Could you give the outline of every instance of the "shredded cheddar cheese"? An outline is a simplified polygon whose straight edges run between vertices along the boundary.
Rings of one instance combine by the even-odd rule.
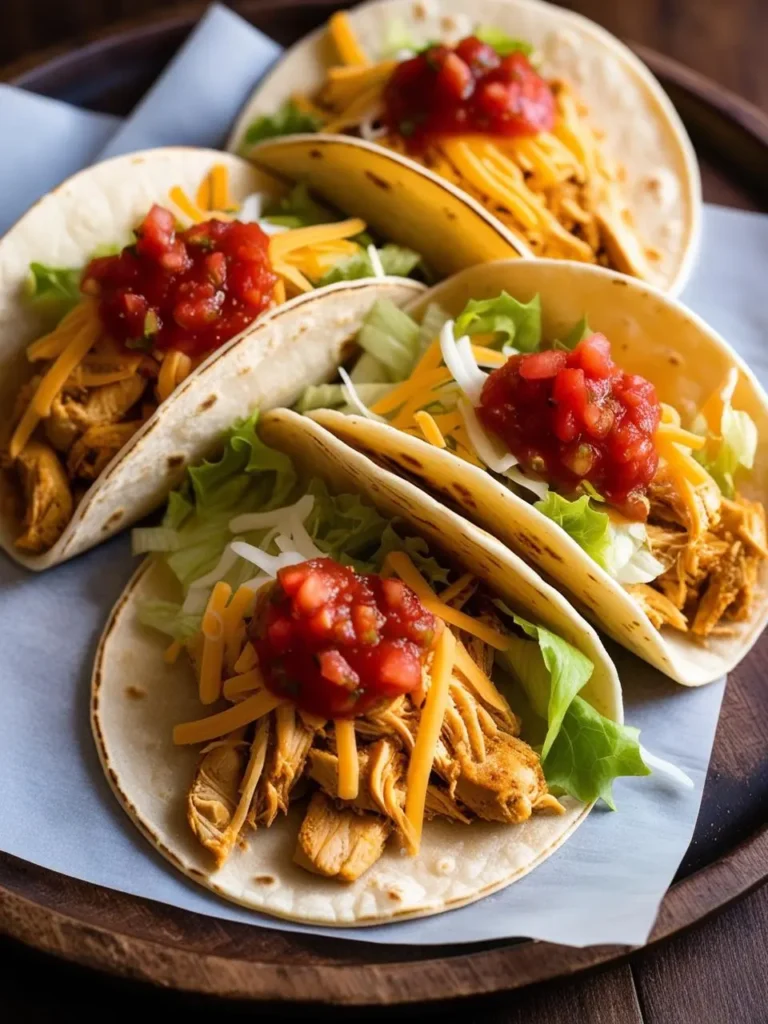
[[[329,30],[342,62],[348,65],[366,64],[368,60],[366,55],[356,38],[350,24],[347,14],[343,10],[333,14],[329,21]]]
[[[435,615],[459,629],[477,637],[496,649],[505,650],[509,644],[508,638],[502,633],[485,624],[474,619],[467,614],[444,603],[434,592],[405,552],[399,551],[388,554],[385,562],[416,595],[424,606]]]
[[[358,218],[351,218],[343,221],[300,228],[270,236],[269,254],[271,263],[282,260],[291,252],[309,246],[315,246],[319,243],[352,237],[365,231],[366,226],[365,222]]]
[[[224,650],[224,629],[223,620],[224,610],[231,593],[231,586],[220,580],[212,590],[202,621],[203,647],[199,684],[199,697],[202,704],[207,705],[215,702],[221,695],[222,674]]]
[[[425,439],[434,446],[442,449],[446,447],[446,442],[444,437],[434,419],[428,412],[421,410],[414,414],[414,420],[421,431]]]
[[[338,798],[342,800],[355,800],[359,790],[359,767],[354,723],[353,719],[338,719],[334,722],[338,761]]]
[[[249,691],[256,690],[263,688],[264,680],[260,669],[256,667],[249,670],[241,674],[231,677],[224,682],[222,692],[224,697],[228,700],[233,701]]]
[[[234,665],[234,671],[239,674],[247,672],[258,664],[258,658],[255,649],[251,643],[246,643],[241,652],[239,657]]]
[[[264,690],[225,710],[203,719],[177,725],[173,731],[173,741],[175,745],[184,745],[205,743],[230,733],[263,717],[282,703],[281,699]]]
[[[164,662],[169,665],[175,664],[182,649],[182,643],[176,639],[165,650],[163,657]]]
[[[412,830],[412,847],[409,852],[414,855],[418,852],[422,833],[427,790],[437,745],[449,697],[449,691],[455,656],[456,640],[450,629],[444,629],[437,642],[432,665],[430,684],[421,714],[413,751],[410,757],[407,774],[405,813]]]

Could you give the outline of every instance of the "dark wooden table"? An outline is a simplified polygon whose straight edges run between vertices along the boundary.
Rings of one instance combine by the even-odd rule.
[[[500,1000],[436,1009],[428,1014],[446,1022],[460,1018],[464,1024],[481,1020],[509,1024],[697,1024],[767,1024],[768,1012],[768,885],[680,938],[629,959],[625,963],[566,982],[539,986]],[[764,109],[768,108],[768,61],[764,58],[768,36],[768,0],[732,0],[721,3],[698,0],[572,0],[564,5],[590,16],[620,36],[651,46],[703,73]],[[253,1017],[253,1008],[232,1006],[225,1010],[208,1002],[115,981],[52,960],[8,942],[0,942],[0,1018],[26,1024],[78,1017],[86,1022],[119,1011],[186,1016],[185,1020],[209,1020],[220,1015]],[[22,59],[43,47],[68,48],[87,34],[108,27],[112,22],[182,5],[167,0],[0,0],[0,65]],[[398,1012],[399,1019],[422,1019],[426,1014]],[[260,1019],[272,1019],[278,1015],[276,1011],[259,1013]],[[334,1019],[356,1019],[346,1014],[334,1014]]]

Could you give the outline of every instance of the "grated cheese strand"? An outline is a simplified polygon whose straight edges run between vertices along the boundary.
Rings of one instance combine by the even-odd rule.
[[[444,628],[436,645],[429,688],[421,715],[413,751],[410,756],[406,782],[405,814],[412,830],[410,854],[418,853],[422,833],[427,790],[437,745],[449,696],[449,692],[456,647],[456,639],[450,630]]]
[[[347,14],[342,10],[332,15],[328,23],[328,29],[332,40],[343,63],[349,65],[368,64],[368,58],[356,38]]]
[[[283,703],[280,698],[264,690],[226,710],[202,719],[177,725],[173,731],[173,741],[175,745],[183,745],[205,743],[228,734],[261,718]]]
[[[506,650],[509,645],[509,640],[507,636],[484,623],[479,622],[467,614],[444,603],[434,592],[405,552],[397,551],[389,554],[385,560],[385,566],[389,566],[417,596],[425,607],[431,612],[457,628],[477,637],[497,650]]]
[[[421,410],[414,414],[414,420],[421,431],[426,441],[435,447],[443,449],[447,447],[445,439],[433,417],[427,411]]]
[[[359,790],[359,767],[354,723],[353,719],[338,719],[334,721],[338,761],[338,798],[342,800],[353,800],[357,798]]]
[[[202,704],[209,705],[219,699],[221,692],[224,646],[223,612],[231,593],[231,586],[220,580],[213,588],[202,621],[203,645],[199,684],[199,698]]]

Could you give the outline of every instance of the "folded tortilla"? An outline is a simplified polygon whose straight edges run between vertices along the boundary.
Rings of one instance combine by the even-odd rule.
[[[228,148],[270,168],[274,139],[253,145],[259,118],[274,118],[272,134],[304,130],[314,117],[318,132],[352,132],[369,140],[368,149],[349,149],[344,155],[345,166],[356,165],[375,173],[373,152],[402,153],[407,164],[431,167],[445,181],[462,188],[535,256],[589,260],[590,234],[599,233],[599,259],[611,267],[640,277],[674,295],[681,291],[689,275],[698,249],[701,215],[701,187],[696,157],[679,116],[658,82],[630,49],[604,29],[580,15],[540,0],[481,0],[469,8],[460,0],[371,0],[339,15],[293,46],[258,86],[233,129]],[[533,65],[546,81],[568,93],[558,110],[563,126],[543,135],[539,149],[536,136],[500,140],[495,136],[442,136],[423,154],[408,151],[407,137],[387,135],[380,122],[380,92],[395,63],[436,42],[454,43],[478,30],[486,30],[488,43],[500,34],[533,47]],[[560,215],[559,175],[569,160],[579,167],[564,179],[563,199],[568,207],[584,185],[585,214],[578,214],[572,225]],[[567,227],[559,228],[542,216],[544,206]],[[495,148],[492,158],[481,148],[486,142]],[[291,102],[293,117],[284,115]]]
[[[369,418],[324,409],[311,414],[338,436],[385,465],[416,480],[454,506],[566,588],[585,615],[623,645],[683,685],[706,684],[730,671],[746,655],[768,622],[768,564],[765,558],[764,516],[758,515],[756,542],[740,532],[726,543],[738,557],[749,555],[743,584],[750,587],[749,615],[724,615],[721,626],[706,637],[651,622],[656,611],[643,600],[657,593],[622,587],[558,525],[534,508],[534,495],[527,502],[481,463],[475,465],[418,437]],[[584,317],[590,331],[603,333],[611,343],[617,365],[628,372],[641,374],[654,384],[659,400],[682,413],[684,427],[692,425],[704,402],[730,379],[735,385],[731,406],[748,414],[756,428],[758,441],[752,469],[739,468],[735,480],[737,494],[765,508],[768,501],[768,398],[749,367],[719,335],[694,314],[650,287],[600,268],[546,260],[532,262],[502,263],[463,272],[419,297],[407,310],[417,321],[433,303],[455,318],[470,300],[492,299],[504,291],[523,303],[540,296],[543,338],[564,338]],[[665,609],[680,618],[680,612],[657,594]]]
[[[307,385],[327,379],[342,358],[368,304],[367,287],[401,304],[424,287],[408,278],[380,277],[346,280],[285,297],[285,281],[276,303],[244,330],[176,378],[168,400],[147,400],[156,387],[141,384],[141,368],[118,368],[114,383],[77,395],[74,374],[57,382],[53,401],[81,419],[63,420],[64,437],[55,437],[44,417],[4,463],[0,544],[13,558],[32,569],[46,569],[101,542],[155,508],[180,479],[186,465],[204,454],[233,420],[257,407],[290,405]],[[307,154],[293,147],[281,167],[283,182],[236,157],[205,149],[167,148],[119,157],[78,173],[40,201],[0,240],[0,406],[4,411],[0,442],[5,449],[39,395],[33,390],[53,372],[63,330],[67,346],[82,329],[92,331],[99,345],[98,315],[87,310],[88,296],[51,332],[40,305],[25,296],[31,263],[77,271],[105,247],[129,245],[133,230],[155,202],[172,210],[183,224],[217,216],[216,189],[236,208],[250,197],[280,198],[304,174]],[[387,168],[376,186],[346,206],[344,188],[324,191],[322,180],[310,182],[321,200],[340,200],[344,214],[370,205],[388,240],[404,244],[412,236],[410,224],[420,225],[418,252],[439,276],[482,259],[486,237],[497,239],[484,258],[514,255],[516,250],[477,212],[479,230],[471,245],[448,248],[446,230],[431,232],[423,227],[434,216],[420,205],[432,198],[418,194],[419,169],[398,176],[397,198],[389,201],[387,219],[378,214]],[[90,430],[90,397],[97,392],[121,407]],[[52,348],[47,360],[35,362],[29,345],[39,340]],[[309,282],[289,266],[288,288],[310,288]],[[115,351],[109,358],[137,363],[143,353]],[[307,336],[323,335],[323,346],[306,345]],[[349,218],[347,235],[360,231],[360,222]],[[81,308],[90,315],[80,322],[67,326]],[[347,240],[338,244],[354,250],[362,247]],[[324,229],[307,228],[312,238]],[[207,206],[200,202],[208,187]]]
[[[91,718],[96,745],[108,780],[125,811],[153,846],[186,876],[230,901],[292,921],[331,925],[369,925],[436,913],[467,904],[514,882],[555,852],[587,815],[590,806],[570,797],[562,797],[562,815],[535,814],[519,826],[476,820],[467,825],[438,818],[425,822],[420,852],[414,857],[404,856],[392,842],[372,867],[356,880],[345,884],[307,872],[292,860],[305,804],[300,795],[286,816],[280,814],[270,827],[246,830],[218,871],[212,853],[197,842],[185,817],[186,797],[195,774],[199,754],[188,746],[173,746],[173,727],[201,716],[194,673],[186,657],[165,665],[163,637],[138,623],[138,609],[145,601],[179,600],[178,584],[164,564],[148,560],[130,582],[113,611],[99,647],[92,679]],[[450,563],[458,573],[469,572],[517,613],[552,631],[585,654],[594,668],[581,696],[609,720],[622,722],[621,693],[617,674],[596,633],[553,588],[506,548],[413,485],[376,466],[309,419],[283,410],[264,415],[258,430],[263,441],[290,456],[302,479],[321,478],[333,494],[355,494],[386,517],[399,517],[407,531],[426,540],[431,553]],[[200,805],[210,820],[223,829],[221,796],[207,788],[209,803]],[[208,756],[227,759],[230,749],[214,742]],[[234,802],[238,800],[236,780],[229,782]],[[223,779],[211,776],[217,788]],[[360,825],[353,816],[348,826]]]

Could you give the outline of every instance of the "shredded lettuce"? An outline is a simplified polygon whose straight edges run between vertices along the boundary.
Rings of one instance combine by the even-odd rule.
[[[554,347],[559,349],[572,350],[584,339],[594,333],[590,328],[588,323],[586,317],[582,317],[573,327],[562,341],[555,341]]]
[[[527,303],[522,303],[505,292],[501,292],[497,297],[483,300],[470,300],[456,321],[455,334],[457,338],[465,334],[478,334],[493,333],[498,336],[497,343],[514,345],[517,350],[523,352],[532,352],[540,346],[542,338],[541,308],[538,294]]]
[[[263,115],[256,119],[247,129],[241,149],[241,153],[245,155],[250,147],[264,140],[289,135],[318,131],[321,126],[320,120],[310,113],[300,110],[293,100],[289,100],[273,115]]]
[[[376,570],[380,569],[387,555],[394,551],[405,551],[421,574],[426,578],[431,585],[440,584],[445,585],[448,581],[448,572],[429,553],[429,546],[423,537],[403,536],[402,531],[397,528],[398,520],[389,522],[381,535],[381,542],[372,560],[372,568]]]
[[[483,42],[493,47],[499,55],[504,56],[516,52],[529,56],[533,51],[533,46],[526,41],[510,36],[502,30],[493,26],[479,25],[475,30],[474,35]]]
[[[298,412],[305,413],[317,409],[340,409],[344,411],[353,411],[347,402],[343,384],[324,384],[320,385],[311,385],[306,388],[295,407]],[[355,383],[356,392],[367,407],[376,402],[391,390],[391,385],[387,383]]]
[[[541,753],[543,770],[549,786],[588,803],[600,798],[615,811],[611,785],[618,776],[646,776],[651,772],[642,759],[638,729],[620,725],[603,716],[578,695],[592,674],[593,667],[588,658],[568,643],[542,627],[531,624],[500,604],[501,609],[512,616],[515,622],[531,640],[513,638],[508,650],[497,655],[500,662],[520,683],[534,711],[547,722],[547,732]]]
[[[740,468],[749,470],[753,469],[758,442],[758,432],[755,422],[747,412],[733,409],[732,400],[739,374],[733,373],[723,393],[723,410],[720,423],[719,437],[709,437],[707,445],[695,455],[717,484],[724,496],[731,498],[735,495],[735,476]]]
[[[550,490],[544,498],[534,504],[535,508],[558,525],[602,568],[613,578],[619,582],[628,584],[646,582],[656,579],[664,570],[664,565],[652,555],[645,526],[640,522],[618,521],[606,512],[597,510],[592,506],[590,497],[585,495],[575,500],[569,500]]]
[[[267,204],[262,218],[270,224],[291,229],[335,222],[339,218],[333,211],[314,199],[305,183],[299,183],[292,188],[289,194]]]
[[[320,287],[342,281],[347,281],[376,276],[369,253],[364,249],[341,260],[317,282]],[[419,254],[407,248],[393,244],[387,244],[377,250],[385,275],[408,277],[422,262]]]
[[[391,17],[387,22],[385,26],[383,44],[380,56],[382,60],[393,59],[402,59],[404,55],[415,53],[418,48],[418,44],[412,36],[405,20],[398,17]]]
[[[419,327],[411,317],[388,299],[381,299],[376,301],[365,318],[357,337],[358,343],[363,350],[381,363],[390,380],[394,382],[407,379],[419,354]]]
[[[612,811],[616,809],[612,794],[612,783],[619,776],[647,776],[652,772],[643,761],[637,728],[617,724],[601,714],[583,699],[576,696],[564,717],[560,731],[543,766],[547,782],[551,787],[561,789],[585,802],[601,798]]]
[[[83,268],[55,268],[36,262],[31,262],[25,286],[25,298],[46,320],[54,324],[61,320],[81,300],[80,283]]]
[[[241,557],[225,555],[233,538],[232,520],[248,513],[284,509],[307,493],[314,500],[303,524],[314,546],[328,556],[362,571],[377,571],[390,550],[406,550],[430,582],[445,583],[448,574],[431,556],[423,539],[408,536],[405,524],[384,517],[357,494],[332,495],[322,480],[314,479],[302,489],[290,457],[265,445],[257,433],[258,414],[236,424],[227,435],[220,458],[189,470],[183,486],[171,495],[161,527],[138,530],[137,545],[155,551],[181,583],[184,602],[148,602],[141,611],[141,621],[175,638],[184,639],[197,629],[211,583],[203,577],[223,578],[234,589],[256,576],[256,566]],[[279,555],[273,526],[238,534],[239,538],[271,555]]]
[[[611,522],[607,513],[595,510],[590,503],[590,499],[586,494],[575,500],[569,500],[550,490],[544,499],[535,503],[534,507],[540,512],[559,526],[595,561],[608,572],[609,552],[612,543],[611,530]]]
[[[439,338],[440,331],[449,318],[448,313],[436,303],[429,303],[424,313],[419,330],[418,346],[420,354],[427,350],[430,344]]]

